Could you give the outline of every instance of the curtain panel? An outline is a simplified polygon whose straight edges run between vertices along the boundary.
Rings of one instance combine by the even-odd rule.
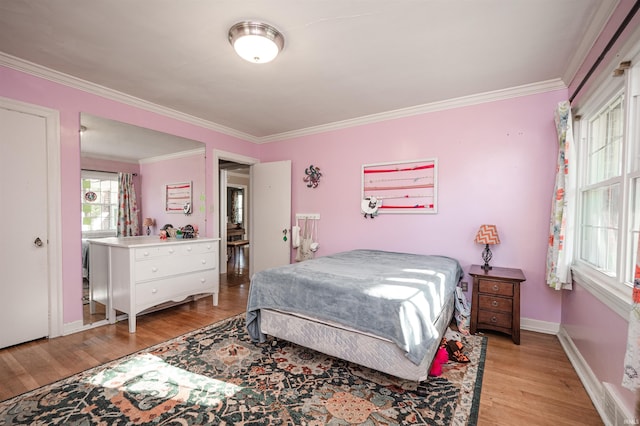
[[[631,390],[635,390],[640,389],[640,296],[640,251],[638,251],[635,268],[634,279],[632,294],[632,307],[629,318],[628,331],[628,336],[624,364],[624,371],[622,385]],[[639,250],[640,248],[640,240],[639,242]]]
[[[550,222],[549,243],[547,255],[546,278],[547,284],[556,290],[572,288],[571,269],[571,264],[573,252],[573,237],[575,217],[574,218],[576,200],[577,182],[575,167],[575,151],[572,126],[571,106],[567,100],[558,104],[555,113],[555,120],[558,142],[558,151],[554,197],[552,201]]]
[[[117,236],[135,236],[139,235],[138,217],[138,213],[135,190],[133,182],[133,175],[130,173],[118,173],[119,191],[117,225]]]

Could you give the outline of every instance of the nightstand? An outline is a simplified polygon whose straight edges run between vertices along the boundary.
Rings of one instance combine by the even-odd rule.
[[[520,344],[520,283],[526,280],[522,271],[518,269],[494,267],[486,272],[480,265],[472,265],[469,273],[473,278],[473,286],[470,333],[475,334],[478,329],[487,329],[501,332],[511,335],[515,344]]]

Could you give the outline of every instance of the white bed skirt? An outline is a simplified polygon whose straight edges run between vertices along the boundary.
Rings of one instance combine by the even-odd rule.
[[[266,334],[298,344],[305,347],[404,379],[420,382],[427,379],[431,363],[439,346],[440,341],[453,317],[455,293],[452,293],[444,306],[442,313],[436,321],[434,325],[439,337],[434,345],[430,347],[419,365],[414,364],[397,345],[390,341],[373,335],[343,328],[338,325],[325,323],[309,318],[274,310],[262,309],[260,313],[261,319],[261,331]]]

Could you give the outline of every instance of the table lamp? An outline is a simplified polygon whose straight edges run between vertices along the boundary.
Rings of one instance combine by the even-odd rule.
[[[145,218],[142,225],[147,227],[147,235],[150,235],[150,227],[154,226],[155,224],[155,220],[151,218]]]
[[[489,262],[492,258],[492,254],[489,245],[499,244],[500,242],[498,233],[496,225],[490,225],[484,224],[480,226],[475,238],[475,243],[481,244],[485,244],[485,247],[482,253],[482,258],[485,264],[481,267],[486,271],[493,269],[489,264]]]

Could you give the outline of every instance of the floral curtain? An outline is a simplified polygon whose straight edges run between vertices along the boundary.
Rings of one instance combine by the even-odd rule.
[[[138,213],[135,190],[133,182],[133,175],[130,173],[118,173],[119,192],[117,226],[117,236],[134,236],[139,235],[138,218]]]
[[[546,281],[549,286],[557,290],[572,288],[571,271],[571,266],[573,247],[574,216],[576,197],[576,173],[574,169],[575,153],[572,126],[571,108],[568,100],[559,103],[555,112],[555,121],[558,139],[558,159],[556,167],[556,176],[550,223],[549,243],[547,255]]]
[[[628,332],[628,336],[624,364],[624,373],[622,383],[623,386],[631,390],[636,390],[640,388],[640,291],[640,249],[636,261],[634,280],[632,294],[632,307],[629,319]]]

